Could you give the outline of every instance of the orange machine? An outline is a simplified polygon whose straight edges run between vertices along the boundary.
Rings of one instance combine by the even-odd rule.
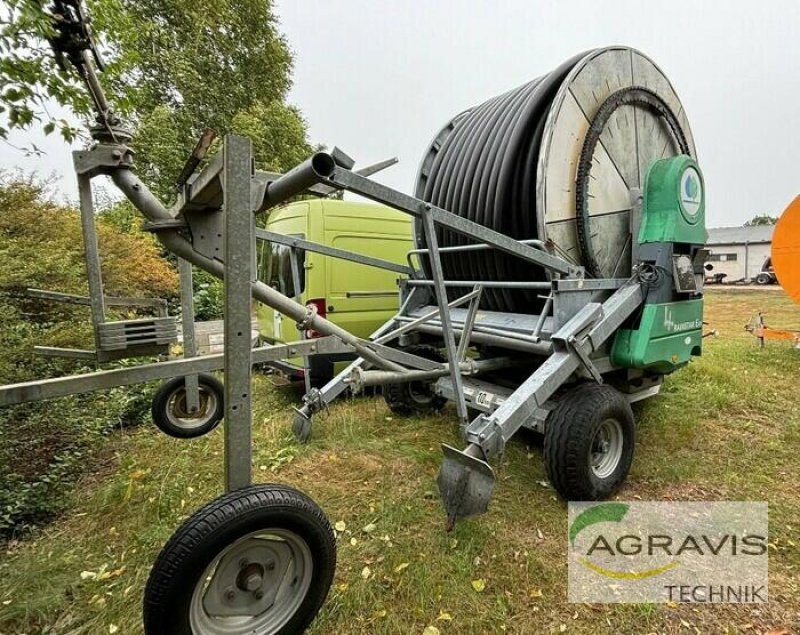
[[[773,236],[771,253],[773,266],[779,282],[788,295],[796,302],[800,303],[800,196],[797,196],[784,212],[778,221]]]

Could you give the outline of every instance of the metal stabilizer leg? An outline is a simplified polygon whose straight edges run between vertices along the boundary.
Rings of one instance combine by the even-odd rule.
[[[310,438],[312,430],[312,423],[310,411],[309,407],[305,406],[299,409],[295,408],[292,423],[292,430],[296,440],[302,443],[306,443]]]
[[[442,448],[444,459],[438,475],[437,482],[447,516],[446,530],[450,532],[458,519],[483,513],[487,510],[493,492],[495,481],[494,469],[483,459],[483,453],[479,446],[472,444],[462,451],[443,443]]]

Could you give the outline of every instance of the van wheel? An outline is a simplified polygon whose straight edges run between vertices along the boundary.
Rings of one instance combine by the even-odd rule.
[[[383,396],[392,413],[403,416],[437,413],[444,409],[447,399],[433,392],[433,383],[417,381],[399,384],[390,384],[383,387]],[[429,360],[444,363],[446,360],[439,350],[432,346],[426,345],[415,345],[406,348],[405,352],[422,357]]]

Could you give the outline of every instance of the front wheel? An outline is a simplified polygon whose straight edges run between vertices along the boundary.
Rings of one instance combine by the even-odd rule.
[[[544,443],[544,461],[548,478],[561,497],[568,501],[586,501],[603,499],[612,495],[626,478],[632,462],[635,442],[635,429],[633,413],[627,399],[613,387],[596,384],[579,384],[563,394],[546,421]]]
[[[303,493],[284,485],[258,485],[229,493],[208,504],[187,520],[170,539],[156,560],[146,586],[144,600],[144,626],[146,635],[285,635],[302,633],[316,616],[326,597],[334,575],[336,560],[335,538],[329,522],[320,508]]]

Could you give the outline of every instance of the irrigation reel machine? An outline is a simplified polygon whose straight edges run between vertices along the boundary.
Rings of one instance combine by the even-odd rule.
[[[187,394],[196,389],[199,374],[223,367],[226,494],[199,510],[178,529],[156,561],[145,592],[144,617],[146,633],[289,633],[302,632],[320,610],[335,572],[335,539],[325,515],[307,496],[285,485],[251,485],[251,376],[253,363],[324,353],[354,352],[359,358],[321,389],[308,391],[292,425],[298,439],[309,439],[314,415],[346,391],[380,384],[389,407],[400,413],[433,412],[452,400],[465,442],[463,449],[443,445],[444,457],[437,481],[448,523],[486,511],[495,485],[493,461],[522,426],[544,433],[544,465],[555,488],[565,500],[590,500],[610,496],[627,476],[634,450],[633,402],[657,394],[663,377],[700,354],[702,342],[702,281],[705,256],[704,187],[687,118],[671,84],[656,65],[637,50],[619,46],[583,52],[546,75],[457,115],[435,137],[421,163],[414,196],[400,193],[351,170],[353,163],[343,152],[318,153],[283,176],[254,170],[249,140],[227,135],[220,151],[198,173],[201,153],[190,160],[176,205],[168,210],[135,175],[129,136],[109,106],[95,72],[97,57],[79,0],[56,1],[56,53],[69,61],[85,82],[97,106],[92,148],[74,153],[82,209],[92,212],[90,179],[105,174],[147,219],[146,228],[180,259],[225,280],[225,347],[223,355],[195,357],[1,387],[0,406],[161,378],[174,378],[172,387]],[[401,272],[399,313],[368,339],[356,338],[307,307],[254,279],[255,217],[293,197],[322,187],[349,191],[414,216],[416,246]],[[252,348],[249,338],[253,297],[297,323],[299,335],[312,330],[322,336],[279,346]],[[396,270],[397,265],[304,242],[289,245]],[[197,393],[184,401],[190,410],[203,406]]]

